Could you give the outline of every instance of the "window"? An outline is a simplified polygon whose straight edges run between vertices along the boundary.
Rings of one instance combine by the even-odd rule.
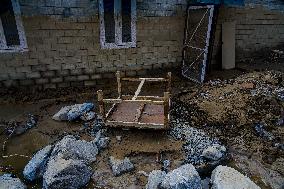
[[[102,48],[125,48],[136,47],[136,0],[99,0],[100,12],[100,40]]]
[[[17,0],[1,0],[0,3],[0,52],[15,52],[24,51],[27,49],[26,40],[22,23],[21,18],[20,8],[19,4]]]

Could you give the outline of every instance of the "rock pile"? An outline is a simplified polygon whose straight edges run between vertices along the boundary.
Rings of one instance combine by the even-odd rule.
[[[198,129],[191,127],[188,122],[182,122],[184,121],[178,119],[174,119],[173,121],[172,119],[172,129],[170,132],[171,136],[178,140],[182,140],[185,141],[184,150],[186,154],[186,157],[185,162],[187,163],[191,163],[195,165],[205,163],[208,161],[216,161],[220,159],[225,155],[226,149],[224,146],[222,146],[218,140],[214,138],[211,138],[208,136],[202,131]]]
[[[82,187],[86,185],[89,181],[92,174],[92,171],[89,165],[96,160],[96,156],[98,152],[107,146],[107,137],[100,136],[92,141],[88,142],[84,140],[79,140],[75,137],[71,135],[68,135],[54,145],[49,145],[37,152],[26,166],[23,172],[26,179],[30,181],[33,181],[40,178],[43,178],[43,189],[58,188],[64,188],[73,189]],[[98,149],[97,144],[101,144]]]
[[[148,181],[145,188],[148,189],[180,189],[184,188],[200,189],[202,188],[202,181],[198,173],[195,168],[192,164],[186,164],[176,169],[175,169],[168,173],[159,170],[155,170],[150,173],[148,177]],[[248,189],[261,189],[256,184],[247,177],[243,175],[234,169],[229,167],[223,166],[217,166],[212,173],[210,181],[212,185],[211,189],[241,189],[239,188]]]

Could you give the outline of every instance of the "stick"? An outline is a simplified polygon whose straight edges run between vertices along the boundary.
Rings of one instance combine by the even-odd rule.
[[[146,80],[144,78],[140,83],[136,91],[134,96],[133,96],[132,100],[136,100],[138,95],[139,95],[144,84]]]
[[[120,71],[117,71],[116,74],[117,79],[118,91],[118,96],[121,97],[122,93],[121,77],[121,75]]]
[[[169,114],[169,99],[170,95],[169,92],[164,92],[164,126],[167,128],[169,128],[169,116],[168,118]]]
[[[102,90],[98,90],[97,92],[99,105],[99,110],[102,117],[103,121],[105,121],[105,111],[103,97],[103,91]]]
[[[168,80],[167,91],[168,92],[171,94],[171,84],[172,76],[171,72],[168,72],[167,77]]]

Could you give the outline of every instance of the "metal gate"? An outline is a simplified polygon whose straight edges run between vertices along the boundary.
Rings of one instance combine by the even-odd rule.
[[[187,78],[199,83],[203,82],[205,77],[206,67],[207,62],[208,58],[208,50],[210,38],[211,28],[214,9],[214,5],[209,5],[205,6],[190,6],[187,11],[186,25],[184,45],[183,52],[183,58],[182,75]]]

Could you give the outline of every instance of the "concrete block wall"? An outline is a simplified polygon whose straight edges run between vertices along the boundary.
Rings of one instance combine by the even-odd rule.
[[[2,87],[35,86],[41,89],[74,86],[82,85],[89,86],[95,85],[99,79],[104,78],[114,77],[114,72],[120,70],[125,74],[129,76],[142,75],[148,70],[159,68],[175,67],[180,65],[181,61],[186,3],[178,0],[174,6],[171,0],[164,4],[157,1],[137,1],[137,48],[115,49],[101,49],[100,44],[100,30],[97,1],[57,0],[49,1],[27,0],[20,0],[23,17],[22,17],[26,35],[29,51],[21,53],[0,53],[0,82]]]
[[[249,58],[257,58],[264,55],[263,51],[267,51],[272,48],[276,47],[280,45],[284,45],[284,12],[268,9],[267,7],[253,4],[253,6],[248,5],[245,7],[236,8],[232,8],[220,7],[219,14],[218,18],[213,51],[213,60],[219,60],[218,56],[221,50],[221,31],[222,23],[226,21],[236,21],[236,60],[239,61]]]

